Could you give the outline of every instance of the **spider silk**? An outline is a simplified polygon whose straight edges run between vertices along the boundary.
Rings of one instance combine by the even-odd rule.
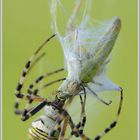
[[[51,7],[52,20],[53,22],[52,26],[54,31],[57,35],[63,51],[65,59],[65,67],[68,73],[67,80],[70,81],[76,81],[80,83],[82,81],[89,84],[89,86],[92,81],[92,86],[94,86],[94,91],[97,92],[107,90],[114,90],[121,91],[120,87],[115,84],[109,79],[107,77],[105,73],[106,71],[106,66],[108,63],[110,59],[110,55],[118,35],[120,31],[121,25],[121,21],[119,17],[115,17],[110,20],[109,20],[102,22],[97,22],[90,17],[89,14],[92,5],[91,0],[87,0],[85,3],[85,7],[83,10],[83,14],[80,23],[77,22],[78,14],[79,10],[81,6],[84,2],[83,0],[76,0],[75,5],[75,7],[72,13],[67,22],[66,31],[64,35],[61,35],[57,25],[57,6],[60,5],[62,6],[61,1],[56,0],[52,0]],[[63,88],[67,85],[68,81],[64,81],[62,85]]]

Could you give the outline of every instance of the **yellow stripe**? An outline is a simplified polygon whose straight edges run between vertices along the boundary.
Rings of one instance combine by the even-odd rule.
[[[40,139],[45,140],[47,140],[47,135],[48,137],[47,133],[45,136],[43,132],[42,134],[41,130],[39,133],[39,130],[38,132],[36,128],[32,128],[30,129],[31,131],[34,135],[34,136],[40,140]]]

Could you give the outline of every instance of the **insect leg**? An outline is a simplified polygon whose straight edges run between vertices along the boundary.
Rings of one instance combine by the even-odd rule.
[[[111,101],[107,102],[100,98],[92,89],[87,86],[86,87],[87,89],[100,101],[106,105],[109,105],[113,102]]]
[[[67,25],[67,31],[72,32],[74,29],[74,23],[76,19],[76,17],[80,8],[82,1],[83,0],[76,0],[75,6],[73,10],[72,14],[69,19]]]
[[[110,129],[112,129],[117,125],[119,114],[120,116],[122,106],[123,98],[123,90],[121,87],[120,96],[120,101],[118,109],[116,116],[116,120],[115,118],[114,121],[106,128],[105,128],[103,132],[95,137],[94,140],[99,140],[106,134],[110,131],[112,130]]]

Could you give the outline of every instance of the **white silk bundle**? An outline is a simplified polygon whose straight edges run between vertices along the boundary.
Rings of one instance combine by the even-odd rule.
[[[85,9],[84,9],[81,22],[77,25],[77,15],[81,6],[81,4],[85,1],[81,0],[76,0],[75,6],[73,11],[67,22],[66,31],[65,35],[61,35],[57,25],[57,6],[60,5],[63,7],[61,1],[57,0],[52,0],[51,7],[51,12],[53,24],[53,29],[54,31],[57,35],[63,51],[65,58],[65,67],[68,73],[67,79],[70,80],[74,80],[79,82],[80,83],[82,81],[86,83],[91,87],[93,86],[95,92],[98,92],[106,90],[114,90],[121,91],[120,87],[115,84],[110,80],[107,77],[105,73],[106,65],[109,61],[111,52],[121,27],[121,22],[119,17],[115,17],[110,20],[103,22],[93,22],[93,19],[89,16],[89,12],[92,5],[91,0],[87,0],[85,5]],[[64,82],[63,86],[63,88],[65,84]]]

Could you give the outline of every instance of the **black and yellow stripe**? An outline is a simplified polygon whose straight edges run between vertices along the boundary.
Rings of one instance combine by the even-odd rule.
[[[32,140],[48,140],[48,133],[45,132],[39,129],[32,127],[29,129],[29,139]]]
[[[57,130],[54,136],[49,137],[47,132],[44,131],[40,129],[34,127],[30,127],[32,128],[29,128],[29,132],[28,136],[30,140],[58,140],[59,135],[60,131],[60,129]]]

